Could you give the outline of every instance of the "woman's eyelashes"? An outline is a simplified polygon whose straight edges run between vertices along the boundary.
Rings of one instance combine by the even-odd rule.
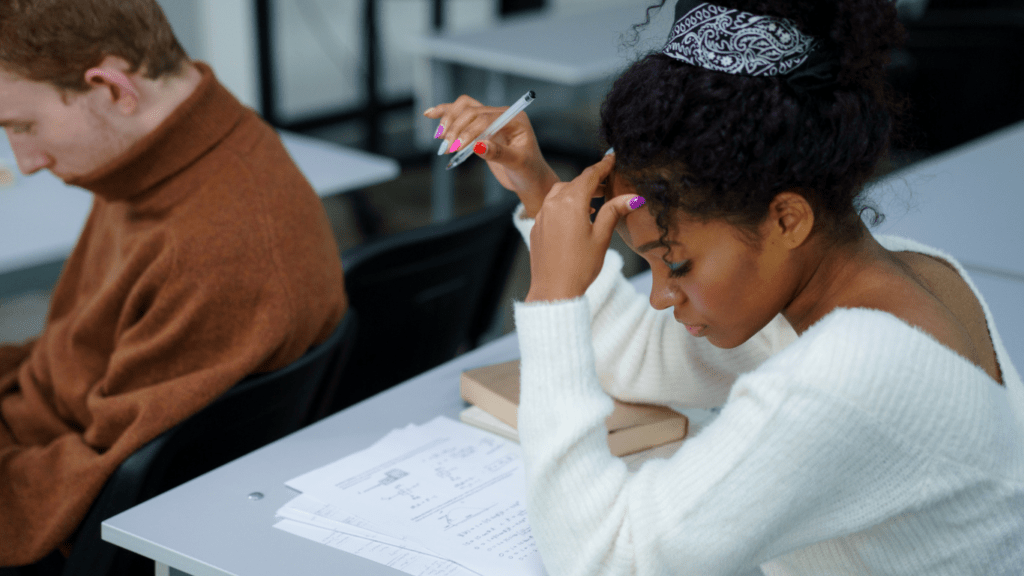
[[[665,261],[665,263],[668,267],[670,271],[669,276],[673,278],[679,278],[684,276],[689,273],[692,267],[692,262],[688,259],[681,262],[676,263]]]

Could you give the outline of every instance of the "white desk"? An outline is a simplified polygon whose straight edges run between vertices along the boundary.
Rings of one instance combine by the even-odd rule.
[[[77,240],[91,207],[93,195],[81,189],[66,185],[46,170],[30,176],[17,175],[17,183],[12,187],[0,189],[0,275],[41,264],[60,262],[69,254]],[[320,196],[350,191],[393,179],[399,175],[399,165],[395,160],[336,145],[325,141],[295,134],[281,132],[282,141],[300,169]],[[16,162],[5,137],[0,139],[0,159],[16,172]]]
[[[954,256],[971,271],[983,271],[1024,281],[1024,121],[914,164],[892,174],[874,186],[871,193],[887,218],[875,232],[904,236],[941,249]]]
[[[505,361],[520,357],[515,334],[509,334],[413,379],[321,421],[107,520],[102,527],[103,539],[157,561],[157,574],[168,574],[168,566],[195,576],[278,576],[292,574],[307,576],[335,576],[339,574],[357,574],[361,576],[401,576],[399,571],[293,535],[272,527],[275,511],[298,494],[285,486],[284,481],[367,447],[393,429],[411,422],[421,424],[440,414],[456,419],[464,406],[458,391],[460,373],[466,369]],[[255,501],[247,499],[255,491],[265,496]]]
[[[484,94],[470,94],[488,105],[505,106],[512,104],[523,93],[509,94],[507,79],[512,76],[547,82],[569,87],[577,87],[611,78],[623,70],[633,59],[637,49],[624,49],[621,35],[628,32],[633,24],[643,21],[645,3],[632,6],[609,8],[598,11],[577,14],[535,15],[509,20],[487,30],[422,37],[415,45],[420,60],[415,69],[414,86],[417,110],[421,111],[437,103],[453,101],[455,96],[453,67],[461,66],[485,70],[487,79]],[[432,213],[435,221],[447,220],[453,216],[453,174],[443,169],[450,156],[446,155],[435,161],[432,203]],[[667,37],[672,11],[668,6],[643,33],[638,47],[646,46],[652,38],[657,38],[659,45]],[[417,123],[417,137],[423,146],[437,148],[438,144],[432,137],[436,128],[436,121],[422,118]],[[500,197],[497,181],[489,177],[487,199]],[[545,99],[553,96],[540,93],[533,109],[546,104]],[[561,107],[569,107],[569,102],[560,102]]]

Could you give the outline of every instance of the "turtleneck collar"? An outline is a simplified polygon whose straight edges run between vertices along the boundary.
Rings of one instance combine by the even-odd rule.
[[[189,97],[183,102],[155,129],[133,145],[123,154],[86,175],[68,181],[66,183],[84,188],[109,201],[121,201],[138,200],[168,179],[185,169],[226,136],[242,119],[248,110],[216,80],[209,66],[201,62],[193,62],[203,76],[200,83]]]

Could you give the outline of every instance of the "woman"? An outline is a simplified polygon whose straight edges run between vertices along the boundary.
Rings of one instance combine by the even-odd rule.
[[[602,135],[615,150],[571,182],[559,183],[543,159],[524,114],[477,150],[504,186],[518,193],[524,204],[516,220],[532,251],[529,295],[515,310],[523,362],[519,433],[526,460],[530,521],[549,574],[735,574],[759,566],[768,574],[1022,574],[1024,565],[1024,384],[1007,356],[990,313],[962,267],[947,254],[905,239],[872,236],[861,220],[857,196],[885,150],[892,125],[882,91],[884,63],[902,33],[888,0],[724,0],[712,5],[680,0],[672,33],[663,51],[640,59],[617,80],[602,109]],[[676,406],[723,406],[719,417],[667,459],[649,461],[633,475],[607,451],[603,418],[612,410],[609,396]],[[439,136],[468,143],[500,112],[464,97],[426,112],[442,122]],[[621,275],[621,257],[607,250],[613,228],[651,265],[653,280],[649,307]],[[591,225],[589,200],[602,194],[607,200]]]

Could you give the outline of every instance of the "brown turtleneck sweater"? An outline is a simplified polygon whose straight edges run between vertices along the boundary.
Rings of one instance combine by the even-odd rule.
[[[112,471],[137,448],[206,405],[249,373],[275,370],[292,362],[331,333],[346,309],[339,254],[320,201],[286,152],[275,132],[216,82],[208,66],[197,63],[204,77],[198,88],[160,127],[111,163],[72,183],[95,193],[93,209],[55,289],[45,329],[36,341],[20,346],[0,346],[0,567],[34,562],[54,550],[72,534]]]

